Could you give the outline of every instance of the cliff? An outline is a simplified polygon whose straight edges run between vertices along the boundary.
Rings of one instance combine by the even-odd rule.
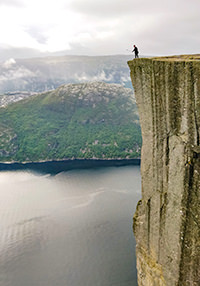
[[[200,55],[161,58],[154,58],[138,59],[128,62],[131,72],[131,77],[139,110],[143,141],[141,164],[142,186],[142,199],[139,201],[135,215],[133,228],[137,244],[136,248],[137,256],[138,286],[195,286],[200,285],[200,148],[199,144],[200,128]]]

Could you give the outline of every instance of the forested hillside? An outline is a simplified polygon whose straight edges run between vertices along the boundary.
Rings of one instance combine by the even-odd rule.
[[[137,110],[132,90],[116,84],[109,84],[97,82],[92,83],[63,85],[55,90],[40,94],[31,96],[31,97],[10,105],[5,108],[0,108],[0,161],[16,161],[20,162],[29,161],[37,161],[56,160],[76,158],[137,158],[140,156],[141,136]]]

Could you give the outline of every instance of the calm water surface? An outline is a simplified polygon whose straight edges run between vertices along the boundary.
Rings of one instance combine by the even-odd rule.
[[[76,170],[60,173],[54,176],[25,171],[16,171],[0,172],[0,286],[6,286],[132,286],[136,285],[136,272],[135,267],[134,240],[132,230],[132,218],[136,204],[140,197],[140,171],[138,166],[130,166],[126,167],[90,169],[86,170]]]

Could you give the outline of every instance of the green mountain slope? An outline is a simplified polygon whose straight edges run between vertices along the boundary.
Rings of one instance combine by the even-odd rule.
[[[132,90],[128,89],[116,84],[97,83],[75,84],[64,85],[55,90],[40,94],[21,101],[0,109],[0,161],[30,161],[57,160],[73,158],[136,158],[140,157],[141,136],[136,105]]]

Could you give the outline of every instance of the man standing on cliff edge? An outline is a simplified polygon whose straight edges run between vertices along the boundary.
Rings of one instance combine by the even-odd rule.
[[[139,58],[139,54],[138,56],[139,52],[138,49],[135,45],[133,46],[134,48],[132,52],[136,53],[135,54],[135,58]]]

